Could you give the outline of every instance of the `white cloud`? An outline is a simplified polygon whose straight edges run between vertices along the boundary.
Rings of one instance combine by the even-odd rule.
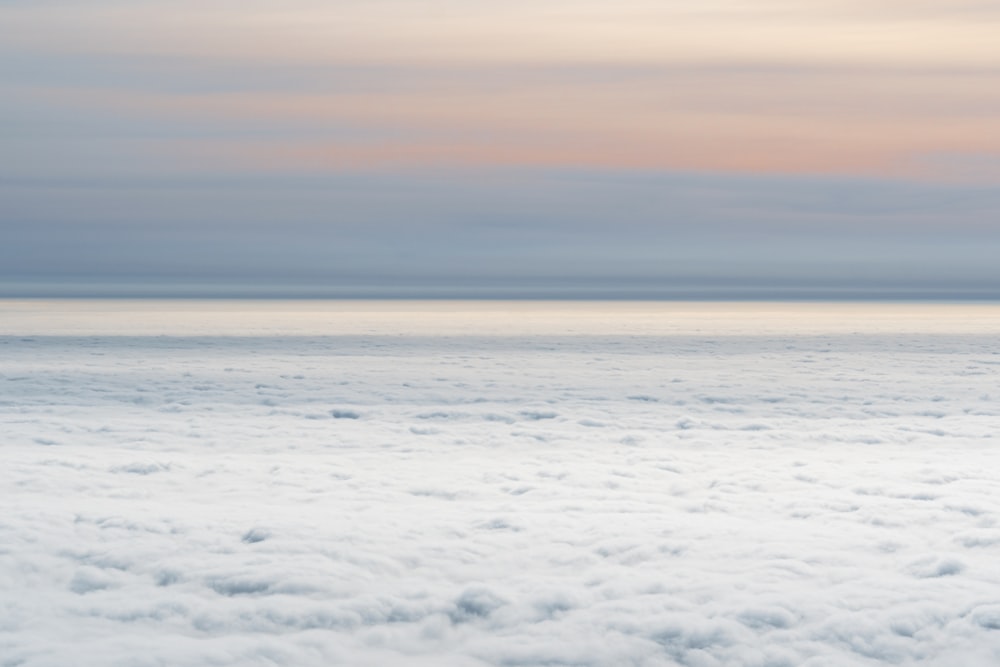
[[[995,331],[960,333],[932,317],[819,323],[782,314],[676,315],[693,329],[720,322],[702,333],[660,331],[671,315],[594,320],[590,334],[573,311],[564,322],[585,334],[559,334],[559,315],[404,317],[358,312],[355,318],[325,316],[326,334],[286,335],[303,322],[286,313],[257,316],[248,338],[223,335],[205,315],[178,315],[173,337],[88,332],[79,314],[59,320],[7,305],[0,361],[4,512],[0,524],[0,664],[33,667],[64,665],[678,665],[993,665],[1000,659],[1000,501],[1000,454],[993,445],[1000,417],[989,396],[996,393]],[[448,317],[465,335],[439,330]],[[471,335],[488,320],[495,335]],[[545,316],[547,334],[528,333]]]

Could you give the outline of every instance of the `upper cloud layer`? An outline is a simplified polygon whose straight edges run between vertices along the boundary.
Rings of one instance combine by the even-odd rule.
[[[538,277],[667,281],[708,275],[736,284],[775,279],[795,286],[829,279],[995,286],[996,184],[1000,176],[997,10],[983,3],[737,2],[678,3],[518,2],[489,6],[451,0],[324,3],[309,1],[5,3],[0,6],[0,123],[5,127],[0,168],[0,279],[60,278],[231,281],[336,283],[335,287],[391,281],[407,285],[427,277],[454,285],[500,275],[514,282]],[[907,180],[917,184],[848,182],[853,178]],[[732,180],[732,174],[789,178]]]
[[[992,82],[1000,56],[995,38],[997,14],[972,4],[949,10],[944,4],[892,5],[873,11],[853,2],[773,3],[709,3],[694,10],[651,3],[516,3],[488,9],[442,0],[432,3],[339,3],[335,10],[323,3],[165,3],[7,4],[0,29],[11,95],[37,112],[70,120],[70,109],[144,127],[152,140],[160,127],[211,126],[175,148],[194,163],[216,158],[224,170],[235,162],[274,169],[345,169],[400,165],[558,165],[724,171],[934,175],[935,155],[1000,153],[992,123],[999,103]],[[257,133],[227,143],[227,122],[257,122]],[[150,144],[139,149],[153,159],[170,159]]]

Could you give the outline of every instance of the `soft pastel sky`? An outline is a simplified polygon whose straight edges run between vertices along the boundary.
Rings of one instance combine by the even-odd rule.
[[[1000,297],[1000,3],[968,0],[705,0],[701,1],[517,0],[492,3],[451,0],[0,0],[0,293],[179,293],[418,296],[422,295],[725,296],[897,294]]]

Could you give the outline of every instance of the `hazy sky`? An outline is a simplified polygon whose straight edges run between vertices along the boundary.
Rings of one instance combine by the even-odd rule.
[[[931,295],[1000,295],[1000,3],[954,0],[705,0],[701,1],[511,0],[504,2],[368,0],[0,0],[0,292],[5,294],[86,291],[170,293],[675,295],[680,293],[829,294],[905,290]]]

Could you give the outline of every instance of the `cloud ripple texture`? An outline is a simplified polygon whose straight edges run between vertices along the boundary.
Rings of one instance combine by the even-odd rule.
[[[822,326],[809,319],[738,313],[715,327],[710,312],[686,329],[627,314],[549,319],[535,311],[494,317],[487,325],[473,312],[457,328],[423,327],[400,313],[335,314],[298,330],[274,312],[241,332],[220,330],[197,313],[161,336],[141,327],[100,330],[100,318],[41,321],[37,313],[13,312],[0,335],[0,591],[0,666],[9,667],[294,665],[799,667],[895,665],[1000,665],[1000,349],[991,327],[943,331],[936,317],[895,322],[850,315]]]

